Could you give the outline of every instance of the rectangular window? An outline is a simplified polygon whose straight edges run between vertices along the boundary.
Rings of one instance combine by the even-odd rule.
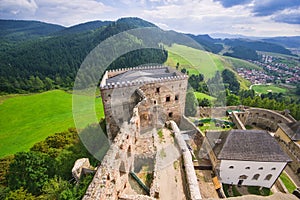
[[[166,102],[170,102],[170,96],[167,96],[166,98]]]
[[[173,117],[173,113],[171,111],[168,115],[169,117]]]
[[[179,95],[175,95],[175,101],[179,100]]]
[[[156,89],[156,93],[159,93],[160,91],[160,87],[157,87]]]

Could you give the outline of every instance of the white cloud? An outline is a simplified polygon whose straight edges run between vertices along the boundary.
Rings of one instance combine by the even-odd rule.
[[[112,12],[113,8],[95,0],[84,0],[86,1],[78,0],[67,1],[61,0],[36,0],[37,4],[38,4],[39,8],[36,13],[36,17],[45,21],[53,23],[57,23],[62,24],[67,26],[74,25],[80,23],[87,22],[85,21],[100,20],[108,12]]]
[[[105,0],[75,0],[71,1],[59,0],[18,0],[14,1],[8,0],[0,0],[0,18],[27,19],[31,19],[60,24],[67,26],[94,20],[115,20],[122,17],[140,17],[156,24],[164,29],[172,29],[182,32],[198,34],[221,32],[226,33],[259,36],[290,35],[299,35],[299,24],[297,24],[297,16],[299,16],[299,12],[286,9],[268,16],[257,16],[253,11],[257,0],[243,1],[248,2],[240,5],[236,5],[225,8],[219,1],[213,0],[119,0],[115,1]],[[296,22],[293,24],[287,24],[290,22]]]
[[[6,16],[8,15],[12,15],[16,17],[17,18],[21,18],[29,15],[32,16],[33,16],[38,7],[35,1],[33,0],[13,0],[15,1],[9,0],[1,0],[0,3],[0,16],[1,18]]]
[[[299,34],[299,30],[296,25],[291,25],[275,22],[271,16],[254,16],[251,6],[247,5],[237,5],[229,8],[225,8],[219,3],[211,0],[189,1],[185,0],[180,5],[176,4],[162,5],[150,10],[145,10],[141,16],[155,23],[160,23],[179,31],[184,32],[188,32],[196,34],[221,32],[235,34],[242,34],[252,36],[264,36],[287,35],[295,35]]]

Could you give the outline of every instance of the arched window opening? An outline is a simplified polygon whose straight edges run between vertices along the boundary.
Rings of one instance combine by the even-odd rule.
[[[239,179],[243,179],[244,180],[248,178],[249,177],[245,175],[241,175],[240,174]]]
[[[270,180],[272,178],[272,174],[268,174],[265,178],[264,180]]]
[[[257,179],[261,176],[259,174],[255,174],[252,179],[253,180],[259,180]]]

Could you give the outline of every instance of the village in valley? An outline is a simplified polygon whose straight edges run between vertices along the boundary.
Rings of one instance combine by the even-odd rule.
[[[271,56],[266,54],[262,54],[261,57],[260,61],[249,61],[261,67],[263,68],[261,70],[255,69],[237,68],[237,73],[244,78],[248,80],[253,84],[270,84],[274,83],[289,84],[295,84],[299,83],[300,79],[300,66],[294,65],[289,65],[281,61],[280,63],[280,59],[281,60],[280,56]],[[291,61],[293,61],[293,58],[291,58]]]

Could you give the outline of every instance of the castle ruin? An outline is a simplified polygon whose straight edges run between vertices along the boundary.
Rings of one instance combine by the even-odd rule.
[[[87,200],[94,199],[175,199],[174,195],[181,195],[183,199],[201,199],[201,195],[199,190],[192,160],[187,144],[183,138],[177,125],[181,123],[188,127],[194,128],[193,125],[187,125],[188,121],[184,116],[184,109],[185,105],[188,76],[185,75],[167,66],[148,66],[141,67],[108,71],[104,74],[100,85],[100,89],[105,113],[108,139],[111,141],[111,145],[97,170],[92,182],[89,186],[83,199]],[[137,182],[145,182],[144,193],[135,192],[132,183],[132,177],[139,177],[135,179],[146,177],[144,181],[138,179]],[[163,128],[167,121],[171,121],[170,130]],[[168,191],[175,189],[177,193]],[[194,130],[194,134],[200,131]]]

